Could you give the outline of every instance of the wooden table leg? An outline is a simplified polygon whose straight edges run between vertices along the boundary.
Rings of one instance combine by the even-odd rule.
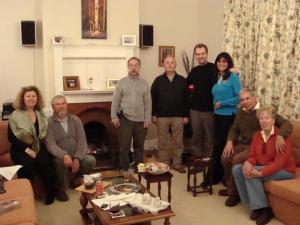
[[[150,192],[150,181],[149,183],[147,179],[147,188]]]
[[[193,190],[193,195],[195,198],[196,194],[197,188],[196,189],[197,183],[197,175],[198,174],[194,173],[193,182],[193,187],[194,185]]]
[[[158,195],[161,199],[161,182],[158,182]]]
[[[86,194],[87,193],[82,192],[80,199],[80,203],[82,207],[82,213],[86,214],[84,215],[87,216],[87,208],[88,200]]]
[[[171,203],[171,179],[169,179],[168,182],[168,202]]]
[[[164,223],[164,225],[170,225],[171,223],[170,222],[170,218],[168,217],[166,217]]]

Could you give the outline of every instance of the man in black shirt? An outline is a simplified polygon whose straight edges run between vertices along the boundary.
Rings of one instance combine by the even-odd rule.
[[[214,145],[214,128],[213,105],[213,97],[211,92],[212,86],[216,83],[217,79],[217,75],[214,64],[207,61],[208,53],[208,49],[206,45],[202,44],[197,44],[194,48],[194,55],[199,65],[193,68],[188,75],[186,80],[190,94],[190,116],[193,133],[192,140],[192,146],[193,154],[199,157],[210,157],[212,153]]]
[[[185,169],[181,163],[181,156],[183,148],[183,125],[188,123],[188,95],[186,82],[184,77],[175,73],[176,63],[174,56],[167,55],[163,62],[165,70],[164,74],[157,77],[153,83],[151,88],[152,104],[152,122],[157,124],[159,154],[160,161],[169,164],[172,159],[173,168],[181,173],[185,173]]]

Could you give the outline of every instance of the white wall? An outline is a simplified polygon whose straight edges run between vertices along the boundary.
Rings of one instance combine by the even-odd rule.
[[[48,103],[51,98],[54,94],[53,73],[52,51],[51,38],[56,35],[61,35],[65,37],[67,44],[74,45],[108,45],[113,46],[120,45],[121,41],[121,34],[129,34],[138,35],[139,15],[139,0],[132,0],[128,1],[120,0],[107,0],[107,39],[81,39],[81,0],[44,0],[42,6],[43,33],[44,53],[44,78],[45,85],[44,90],[45,97]]]
[[[143,62],[142,69],[143,75],[150,83],[162,70],[158,65],[158,45],[176,45],[176,56],[178,64],[178,72],[185,75],[180,54],[181,50],[186,50],[191,58],[193,45],[202,41],[208,45],[210,60],[214,61],[216,54],[221,51],[222,43],[223,7],[223,0],[185,0],[107,0],[108,5],[107,12],[107,28],[108,36],[106,40],[95,40],[81,39],[81,0],[11,0],[1,1],[0,16],[0,27],[3,32],[0,44],[0,76],[1,80],[0,89],[0,106],[7,98],[14,98],[21,86],[35,84],[41,88],[48,104],[54,92],[52,82],[53,70],[51,38],[55,35],[64,35],[69,45],[106,45],[113,46],[120,45],[121,34],[132,34],[138,36],[138,24],[154,24],[154,46],[148,49],[136,51],[136,55],[140,55]],[[20,20],[36,20],[40,28],[37,32],[41,45],[31,48],[21,46],[20,31]]]
[[[33,84],[34,83],[36,66],[35,65],[35,57],[36,52],[34,47],[24,47],[21,45],[20,20],[38,20],[38,3],[37,5],[38,0],[25,0],[27,1],[12,0],[8,1],[1,1],[0,14],[1,42],[0,40],[0,77],[1,81],[0,88],[0,104],[2,105],[3,101],[10,99],[15,97],[21,86]]]
[[[154,46],[149,48],[140,50],[140,56],[143,62],[142,69],[144,78],[151,83],[155,77],[163,71],[163,68],[158,66],[158,46],[162,45],[171,46],[175,46],[175,54],[177,62],[177,72],[182,75],[186,76],[181,57],[181,51],[184,50],[188,53],[191,61],[192,56],[192,52],[194,45],[201,42],[207,44],[209,49],[209,60],[214,62],[216,55],[222,50],[223,24],[223,0],[212,0],[208,1],[202,0],[162,0],[142,0],[140,3],[140,24],[152,24],[154,27]]]

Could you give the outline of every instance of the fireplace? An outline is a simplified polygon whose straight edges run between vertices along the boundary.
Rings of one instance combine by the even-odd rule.
[[[118,139],[117,130],[113,127],[111,123],[110,114],[111,102],[93,102],[91,103],[69,103],[68,106],[69,112],[79,117],[81,120],[84,127],[87,139],[88,145],[88,151],[96,157],[97,161],[97,169],[106,169],[114,167],[116,164],[116,155],[118,147]]]

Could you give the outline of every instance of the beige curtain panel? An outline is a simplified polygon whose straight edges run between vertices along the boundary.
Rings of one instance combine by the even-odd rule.
[[[257,94],[262,105],[271,105],[275,106],[280,114],[288,118],[296,120],[300,120],[300,15],[300,0],[225,0],[224,30],[225,32],[224,49],[232,55],[237,68],[241,71],[241,79],[244,87],[248,87],[254,90]]]

